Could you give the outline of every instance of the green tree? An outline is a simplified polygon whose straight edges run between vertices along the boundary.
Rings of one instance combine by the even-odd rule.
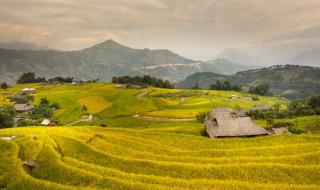
[[[14,119],[15,113],[12,107],[1,107],[0,110],[0,128],[9,128],[14,126]]]
[[[248,92],[252,94],[263,95],[263,96],[267,95],[271,95],[270,89],[270,85],[267,83],[263,82],[258,84],[257,84],[249,87],[249,91]]]
[[[40,99],[40,104],[38,105],[43,106],[48,106],[50,102],[49,101],[46,97],[44,97]]]

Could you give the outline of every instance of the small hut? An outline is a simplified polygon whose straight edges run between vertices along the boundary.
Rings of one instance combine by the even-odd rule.
[[[37,168],[39,166],[36,162],[32,161],[24,161],[23,164],[28,167],[31,168]]]
[[[26,93],[32,93],[36,91],[36,89],[34,88],[23,88],[21,91],[21,92]]]
[[[28,112],[32,110],[34,107],[33,105],[27,104],[15,104],[14,107],[15,111],[22,113]]]
[[[259,136],[267,135],[271,134],[268,131],[253,123],[250,117],[238,117],[234,114],[232,109],[228,108],[218,108],[213,110],[207,118],[206,117],[205,124],[206,130],[210,138],[236,137],[252,137]]]

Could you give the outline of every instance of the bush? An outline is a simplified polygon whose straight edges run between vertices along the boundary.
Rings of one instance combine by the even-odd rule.
[[[60,105],[56,102],[54,102],[51,104],[51,108],[56,109],[54,110],[60,109]]]
[[[12,107],[1,107],[0,110],[0,128],[9,128],[14,126],[14,117],[15,113]]]
[[[307,132],[306,129],[295,127],[290,127],[288,130],[293,134],[297,134],[306,133]]]
[[[107,125],[105,124],[100,124],[101,127],[107,127]]]
[[[18,128],[19,127],[31,126],[36,125],[33,121],[29,120],[28,121],[26,120],[22,120],[24,121],[19,121],[17,124]]]
[[[208,133],[207,132],[206,128],[203,128],[200,133],[201,136],[205,137],[209,137]]]
[[[210,112],[199,112],[196,116],[196,118],[199,122],[204,123],[205,120],[209,113]]]
[[[294,128],[295,126],[296,125],[292,122],[289,122],[283,121],[281,122],[277,122],[272,125],[273,128],[277,128],[286,127],[289,129],[290,128]]]

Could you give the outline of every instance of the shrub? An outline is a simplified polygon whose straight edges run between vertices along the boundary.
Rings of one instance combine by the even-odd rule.
[[[56,109],[60,109],[60,105],[56,102],[54,102],[51,104],[51,108]]]
[[[280,122],[277,122],[272,125],[273,128],[277,128],[286,127],[289,128],[287,129],[295,127],[295,124],[294,123],[289,121],[290,122],[284,121]]]
[[[107,125],[105,124],[100,124],[101,127],[107,127]]]
[[[199,122],[204,123],[205,120],[209,113],[207,112],[199,112],[196,116],[196,118]]]
[[[12,107],[3,107],[1,108],[0,109],[0,128],[9,128],[14,126],[14,118],[13,120],[15,113]]]
[[[295,127],[289,127],[288,131],[289,130],[292,134],[297,134],[306,133],[307,132],[306,129]]]

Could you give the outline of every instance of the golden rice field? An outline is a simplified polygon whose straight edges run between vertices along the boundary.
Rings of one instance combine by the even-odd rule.
[[[17,134],[16,140],[9,141],[0,140],[1,153],[0,174],[0,187],[8,189],[144,189],[320,189],[320,183],[319,179],[320,173],[320,135],[286,135],[244,139],[209,139],[205,137],[144,130],[136,130],[112,128],[104,128],[84,126],[82,127],[51,127],[47,128],[33,127],[6,129],[0,131],[0,135]],[[25,160],[35,160],[40,166],[33,169],[27,168],[21,163]]]
[[[6,98],[25,87],[34,87],[38,89],[34,95],[36,104],[43,96],[60,104],[61,109],[55,111],[54,117],[58,118],[61,126],[53,127],[25,127],[0,130],[0,137],[11,135],[18,136],[12,140],[0,140],[0,189],[28,189],[32,190],[53,189],[110,189],[121,190],[204,189],[280,189],[320,189],[320,134],[284,135],[250,138],[210,139],[202,135],[204,125],[194,120],[177,122],[165,120],[169,118],[184,119],[194,118],[199,111],[208,111],[214,107],[222,106],[248,108],[256,104],[270,104],[279,103],[285,107],[287,103],[274,97],[260,97],[259,101],[230,100],[229,96],[234,95],[242,97],[251,95],[235,92],[196,90],[185,90],[148,88],[146,94],[139,96],[145,90],[123,89],[116,89],[115,85],[98,83],[80,86],[62,85],[53,86],[27,85],[17,85],[5,91],[0,91],[1,96],[0,105],[13,104]],[[320,124],[320,116],[310,116],[292,119],[297,125],[307,128]],[[89,113],[93,114],[94,120],[76,123],[83,126],[62,126],[80,119],[82,115]],[[26,160],[38,162],[38,167],[32,169],[22,165]],[[159,118],[164,120],[148,120],[132,117],[136,114]],[[265,121],[255,121],[262,126],[266,126]],[[106,124],[107,128],[97,127],[101,124]],[[83,111],[83,104],[89,109]]]

